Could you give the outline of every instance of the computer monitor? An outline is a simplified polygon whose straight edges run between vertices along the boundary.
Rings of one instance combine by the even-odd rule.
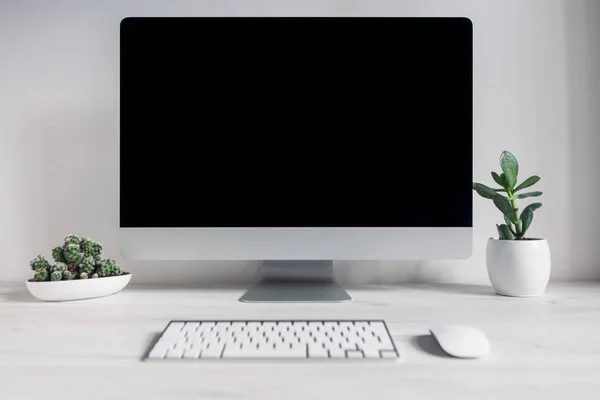
[[[461,259],[470,257],[472,245],[472,24],[467,18],[334,17],[250,17],[130,18],[120,23],[120,213],[121,253],[125,259],[150,260],[263,260],[263,280],[242,297],[241,301],[348,301],[349,295],[331,279],[333,260]]]

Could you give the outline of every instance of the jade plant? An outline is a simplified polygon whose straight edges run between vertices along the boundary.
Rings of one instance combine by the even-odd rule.
[[[53,248],[51,252],[52,256],[53,262],[48,261],[44,256],[38,255],[30,262],[30,266],[34,273],[33,281],[55,281],[81,279],[86,279],[123,275],[123,268],[117,264],[114,260],[102,257],[103,246],[93,239],[70,234],[64,239],[64,243],[60,246]]]
[[[523,192],[523,190],[529,188],[538,182],[541,178],[536,175],[531,176],[519,183],[518,182],[519,165],[515,156],[507,151],[502,151],[500,158],[500,165],[502,173],[491,172],[492,178],[500,187],[498,188],[492,188],[481,183],[473,182],[473,188],[481,197],[492,200],[494,204],[500,211],[503,215],[505,224],[496,224],[499,237],[500,240],[526,240],[525,234],[530,227],[533,220],[534,211],[540,208],[542,204],[538,202],[532,203],[526,206],[519,213],[519,208],[517,205],[517,200],[542,196],[542,191],[531,191]]]

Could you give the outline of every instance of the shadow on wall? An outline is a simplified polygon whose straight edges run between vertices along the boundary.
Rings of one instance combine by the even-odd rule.
[[[600,159],[598,155],[600,151],[600,1],[594,0],[564,1],[566,24],[567,72],[568,96],[567,100],[569,140],[569,187],[565,188],[569,195],[567,212],[569,212],[570,263],[573,274],[572,279],[600,279],[600,208],[597,203],[600,196]]]

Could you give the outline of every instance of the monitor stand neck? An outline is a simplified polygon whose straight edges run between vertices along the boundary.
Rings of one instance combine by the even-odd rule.
[[[243,302],[346,302],[351,300],[350,296],[333,278],[333,261],[328,260],[270,261],[262,262],[260,270],[261,280],[247,291],[239,300]]]

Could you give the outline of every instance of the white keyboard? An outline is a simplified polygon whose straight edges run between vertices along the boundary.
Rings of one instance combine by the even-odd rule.
[[[248,321],[171,321],[146,356],[145,360],[199,360],[222,359],[308,359],[397,360],[399,355],[385,323],[381,320],[326,320],[320,321],[304,320]]]

